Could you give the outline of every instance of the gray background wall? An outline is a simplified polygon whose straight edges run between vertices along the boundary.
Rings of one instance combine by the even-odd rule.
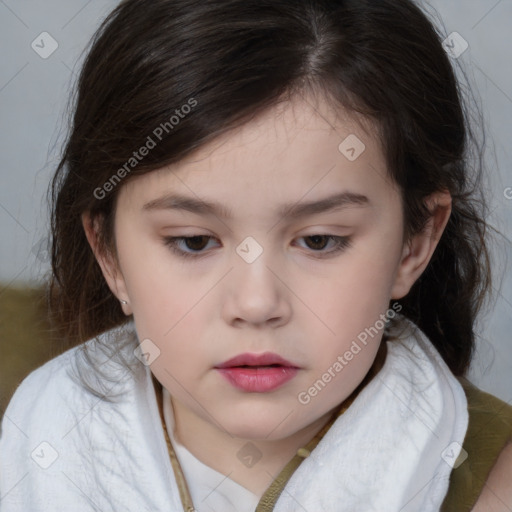
[[[23,283],[40,282],[49,267],[45,251],[48,220],[45,199],[47,186],[54,169],[66,128],[64,114],[70,85],[82,59],[81,53],[98,24],[118,2],[111,0],[0,0],[0,31],[2,43],[0,73],[0,154],[2,158],[0,196],[0,294],[6,287]],[[481,98],[489,144],[488,165],[491,172],[488,186],[492,215],[489,221],[506,236],[494,248],[498,266],[496,284],[497,303],[480,324],[481,338],[469,378],[481,387],[512,404],[512,277],[509,264],[512,244],[512,152],[510,142],[512,134],[512,47],[510,36],[512,28],[512,0],[430,0],[430,5],[437,9],[444,23],[442,34],[459,33],[468,44],[466,51],[453,60],[464,67],[477,93]],[[454,52],[461,47],[452,37],[447,39]],[[56,51],[47,56],[56,44]]]

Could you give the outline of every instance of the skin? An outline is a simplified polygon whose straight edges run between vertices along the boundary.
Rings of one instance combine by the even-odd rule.
[[[492,469],[472,512],[508,512],[512,511],[512,481],[511,477],[512,471],[512,443],[508,443],[503,450]]]
[[[177,164],[131,180],[121,187],[115,218],[115,231],[118,262],[97,250],[96,229],[84,213],[83,227],[113,294],[129,303],[121,307],[127,315],[133,314],[139,340],[149,338],[161,351],[150,367],[154,375],[171,394],[176,424],[175,437],[200,460],[260,496],[298,448],[307,443],[327,422],[332,411],[354,391],[375,360],[383,331],[369,342],[320,393],[304,406],[296,396],[309,388],[346,351],[361,332],[375,324],[388,308],[390,299],[404,297],[427,266],[451,212],[451,195],[439,191],[427,200],[433,214],[424,232],[404,243],[400,193],[387,175],[384,156],[374,129],[341,110],[334,110],[321,100],[297,97],[291,102],[281,104],[240,128],[225,134]],[[213,367],[241,353],[260,353],[275,352],[301,368],[294,378],[278,389],[267,393],[246,393],[235,388]],[[282,204],[318,200],[343,190],[367,196],[368,206],[350,205],[343,209],[287,220],[276,213]],[[232,219],[171,210],[143,211],[143,205],[171,192],[220,203],[232,210]],[[171,251],[162,236],[212,236],[189,246],[182,240],[178,246],[185,252],[203,251],[203,257],[184,259]],[[337,148],[349,134],[355,134],[367,147],[358,158],[351,162]],[[235,250],[247,236],[253,237],[264,251],[249,264]],[[242,464],[236,453],[250,440],[263,455],[251,469]],[[316,242],[307,237],[320,234],[350,237],[350,246],[335,254],[333,241],[327,238]]]

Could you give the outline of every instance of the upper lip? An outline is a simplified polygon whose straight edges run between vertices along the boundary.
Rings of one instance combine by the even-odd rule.
[[[246,353],[238,355],[220,364],[215,366],[215,368],[224,368],[242,366],[261,366],[278,365],[297,368],[297,366],[278,355],[270,352],[266,352],[261,354],[256,354]]]

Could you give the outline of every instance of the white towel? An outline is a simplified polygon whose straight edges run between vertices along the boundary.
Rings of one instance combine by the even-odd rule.
[[[362,391],[346,412],[339,417],[307,459],[303,461],[291,478],[276,504],[275,512],[294,512],[301,510],[320,512],[350,511],[379,512],[438,512],[448,489],[450,474],[460,454],[459,464],[465,455],[461,451],[468,424],[467,401],[463,389],[432,344],[413,323],[400,316],[406,330],[399,340],[387,341],[388,354],[383,368]]]

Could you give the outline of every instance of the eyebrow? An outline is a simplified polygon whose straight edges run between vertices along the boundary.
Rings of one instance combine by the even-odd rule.
[[[295,219],[330,211],[342,210],[349,207],[366,207],[370,206],[370,200],[364,195],[346,191],[315,201],[282,205],[276,215],[281,218]],[[216,216],[231,219],[232,217],[231,211],[221,204],[185,196],[178,194],[169,194],[144,204],[142,208],[145,211],[151,211],[164,209],[179,210],[185,210],[199,215],[208,216]]]

